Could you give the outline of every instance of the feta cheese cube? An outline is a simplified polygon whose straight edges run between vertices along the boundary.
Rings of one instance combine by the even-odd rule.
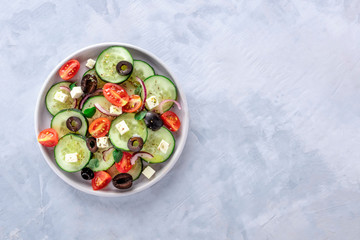
[[[154,175],[155,171],[154,169],[149,166],[147,166],[142,172],[143,175],[149,179]]]
[[[150,110],[154,108],[159,105],[159,101],[158,100],[155,96],[152,96],[148,98],[147,97],[146,102]]]
[[[90,68],[90,69],[94,68],[96,61],[90,58],[90,59],[87,60],[86,67]]]
[[[56,100],[60,102],[65,103],[66,99],[67,101],[68,95],[63,93],[64,92],[59,91],[55,93],[54,98]]]
[[[110,113],[113,114],[121,115],[122,113],[122,107],[118,107],[118,106],[111,105],[110,108]]]
[[[105,148],[109,147],[108,141],[108,137],[101,137],[96,139],[98,149],[99,148]]]
[[[74,163],[78,161],[78,157],[77,159],[78,153],[69,153],[71,154],[66,154],[65,157],[65,162],[72,163]]]
[[[118,130],[121,135],[122,135],[129,131],[129,129],[127,125],[123,119],[122,121],[115,125],[116,129]]]
[[[70,93],[70,94],[73,99],[81,97],[83,95],[83,91],[82,91],[81,87],[73,87],[73,88]]]
[[[169,143],[162,139],[158,147],[156,148],[159,150],[165,154],[166,154],[167,150],[168,152]]]

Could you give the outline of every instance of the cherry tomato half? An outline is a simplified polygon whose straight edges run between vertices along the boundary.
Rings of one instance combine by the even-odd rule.
[[[60,77],[65,80],[68,80],[75,76],[78,71],[80,67],[80,64],[78,60],[72,59],[67,62],[60,68],[59,73]]]
[[[124,106],[128,103],[129,99],[129,96],[125,90],[120,86],[116,84],[110,83],[106,83],[103,87],[103,94],[106,99],[111,103],[116,106],[120,107]]]
[[[161,119],[162,119],[165,126],[171,131],[176,132],[180,127],[181,123],[179,118],[175,113],[171,111],[167,111],[161,115]]]
[[[131,95],[129,101],[122,109],[123,112],[132,113],[137,111],[142,105],[142,100],[140,96],[138,95]]]
[[[111,123],[109,119],[103,117],[95,119],[90,125],[89,128],[89,132],[92,136],[96,138],[103,137],[109,132],[110,127]]]
[[[112,179],[110,175],[106,172],[104,171],[94,172],[94,178],[92,180],[92,186],[93,190],[99,190],[105,187],[110,183]]]
[[[53,147],[57,145],[58,141],[58,136],[57,132],[53,129],[51,127],[40,132],[38,136],[38,142],[44,146],[49,147]]]
[[[119,163],[115,163],[115,166],[117,170],[121,173],[127,173],[132,167],[130,159],[131,159],[132,155],[128,152],[123,152],[123,154],[122,158]]]

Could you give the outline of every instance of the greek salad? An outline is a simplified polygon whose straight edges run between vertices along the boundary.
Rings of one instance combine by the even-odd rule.
[[[177,90],[175,84],[167,77],[160,75],[156,75],[154,70],[147,62],[140,60],[135,60],[127,49],[121,46],[111,46],[100,53],[96,60],[89,58],[86,63],[87,70],[78,81],[72,80],[79,75],[80,63],[77,59],[68,60],[59,70],[58,74],[63,81],[58,82],[51,86],[44,99],[47,110],[52,116],[50,128],[42,130],[38,136],[38,142],[46,147],[54,148],[54,158],[58,166],[66,172],[79,172],[84,181],[91,181],[93,190],[99,190],[108,186],[111,181],[116,189],[128,189],[132,187],[134,182],[143,174],[147,180],[151,180],[156,171],[150,165],[164,162],[172,155],[175,145],[175,139],[172,133],[179,130],[181,123],[176,113],[170,110],[174,105],[181,111],[181,107],[177,100]]]

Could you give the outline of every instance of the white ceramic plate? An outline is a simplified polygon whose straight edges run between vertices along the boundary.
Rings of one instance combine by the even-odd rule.
[[[73,58],[79,60],[81,67],[74,80],[80,81],[83,74],[87,69],[85,65],[88,58],[96,59],[100,52],[109,47],[117,45],[127,48],[132,55],[134,59],[138,59],[143,60],[150,64],[154,69],[156,74],[163,75],[170,78],[176,85],[178,92],[178,100],[182,106],[182,110],[180,111],[174,108],[174,110],[178,115],[181,121],[181,128],[174,135],[176,142],[175,150],[170,158],[164,163],[150,165],[156,170],[155,175],[149,180],[141,174],[140,178],[134,181],[132,188],[125,191],[114,188],[111,183],[105,188],[94,192],[91,186],[91,181],[87,181],[82,179],[79,172],[75,173],[67,173],[59,168],[54,159],[53,152],[53,148],[47,148],[39,144],[40,149],[46,161],[50,167],[60,178],[73,187],[84,192],[98,196],[113,197],[117,197],[129,195],[145,190],[157,182],[169,172],[179,158],[184,147],[188,133],[189,123],[188,107],[185,95],[181,90],[179,83],[164,64],[155,56],[149,52],[133,45],[115,42],[109,42],[89,46],[78,51],[72,54],[63,60],[54,68],[45,81],[38,97],[35,113],[35,132],[37,136],[41,130],[45,129],[50,127],[51,115],[47,110],[45,106],[45,97],[48,90],[53,84],[62,81],[58,74],[58,70],[64,63]]]

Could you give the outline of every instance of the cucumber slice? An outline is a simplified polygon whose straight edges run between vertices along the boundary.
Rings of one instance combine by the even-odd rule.
[[[112,105],[104,96],[100,95],[98,96],[93,96],[86,100],[83,106],[82,110],[83,114],[86,109],[94,107],[94,104],[97,103],[107,110],[110,111],[110,106]],[[88,118],[89,124],[91,124],[93,120],[94,120],[100,117],[104,117],[109,119],[111,121],[115,118],[104,114],[100,112],[100,111],[96,109],[96,111],[92,118]]]
[[[101,52],[96,61],[95,68],[97,75],[104,81],[114,83],[120,83],[128,79],[131,74],[123,76],[118,73],[116,69],[116,65],[121,61],[125,61],[129,62],[133,65],[133,59],[131,55],[128,50],[123,47],[118,46],[114,46],[108,48]]]
[[[56,114],[61,110],[66,109],[73,108],[75,103],[74,104],[75,99],[71,98],[70,94],[67,90],[60,89],[60,86],[64,86],[69,87],[71,83],[72,82],[62,81],[64,82],[60,82],[53,85],[52,86],[48,91],[45,98],[45,103],[46,107],[50,114],[54,116]],[[68,95],[68,96],[67,100],[63,103],[56,100],[55,101],[54,97],[57,91],[61,91],[63,93]]]
[[[133,71],[129,79],[131,81],[138,82],[135,80],[136,76],[143,80],[144,80],[149,77],[155,75],[155,71],[154,70],[149,64],[144,61],[140,60],[134,60]]]
[[[133,69],[132,73],[128,80],[119,85],[124,88],[129,95],[134,95],[135,93],[136,88],[140,85],[136,79],[136,76],[143,80],[155,74],[154,69],[147,63],[141,60],[134,60]]]
[[[169,99],[177,100],[177,91],[175,86],[173,82],[169,79],[163,76],[159,75],[149,76],[144,82],[147,90],[147,98],[149,98],[153,96],[155,96],[159,102],[159,103],[164,100]],[[164,112],[168,110],[172,107],[173,103],[169,102],[164,104],[163,109]],[[159,111],[158,106],[152,109],[149,109],[147,102],[145,105],[146,109],[154,111],[158,113]],[[143,99],[143,95],[142,93],[142,97]]]
[[[51,123],[51,128],[53,128],[58,134],[59,138],[69,133],[74,133],[67,128],[66,123],[67,119],[70,117],[77,117],[81,120],[82,124],[81,128],[75,133],[85,136],[87,132],[88,126],[88,122],[86,118],[80,110],[76,109],[65,109],[60,111],[52,118]]]
[[[147,152],[155,156],[151,159],[142,158],[146,161],[150,163],[160,163],[165,161],[170,157],[173,152],[175,145],[175,140],[172,134],[169,130],[164,127],[161,127],[160,129],[156,131],[148,130],[148,139],[146,143],[144,145],[142,150],[141,151]],[[169,145],[169,146],[166,153],[165,154],[157,148],[162,140],[166,141]]]
[[[131,175],[133,177],[133,181],[137,180],[140,176],[143,168],[143,164],[141,158],[140,158],[136,160],[134,165],[132,167],[127,173]]]
[[[132,167],[127,173],[131,175],[133,177],[133,181],[137,180],[140,176],[143,168],[143,164],[141,159],[140,158],[136,160],[134,165]],[[107,171],[111,176],[112,178],[116,176],[116,175],[120,173],[116,168],[114,163],[114,165],[110,167]]]
[[[135,114],[133,113],[124,113],[118,117],[114,120],[112,121],[111,126],[109,132],[109,137],[112,144],[117,148],[126,151],[130,151],[128,148],[127,144],[129,139],[135,135],[137,135],[141,137],[145,143],[147,138],[148,132],[147,128],[145,124],[144,120],[135,120],[134,118]],[[122,135],[121,136],[118,130],[115,126],[120,122],[124,120],[129,129],[129,131],[128,131]]]
[[[87,147],[85,137],[75,134],[70,133],[60,138],[58,143],[55,147],[54,151],[54,155],[56,162],[60,168],[67,172],[75,172],[79,171],[87,165],[91,157],[91,153]],[[73,163],[65,162],[65,154],[78,153],[78,161]]]
[[[114,163],[115,162],[112,154],[114,150],[114,148],[110,149],[112,147],[110,147],[106,149],[100,149],[96,152],[94,154],[94,158],[96,158],[99,160],[99,164],[98,167],[89,167],[94,171],[105,171],[111,167]],[[103,153],[106,151],[109,151],[109,154],[107,154],[107,157],[105,161],[104,161],[103,157]]]
[[[94,68],[92,69],[91,69],[87,71],[83,74],[83,77],[88,74],[91,74],[95,76],[97,80],[97,88],[103,88],[103,86],[107,83],[103,81],[102,81],[100,77],[97,74]]]

